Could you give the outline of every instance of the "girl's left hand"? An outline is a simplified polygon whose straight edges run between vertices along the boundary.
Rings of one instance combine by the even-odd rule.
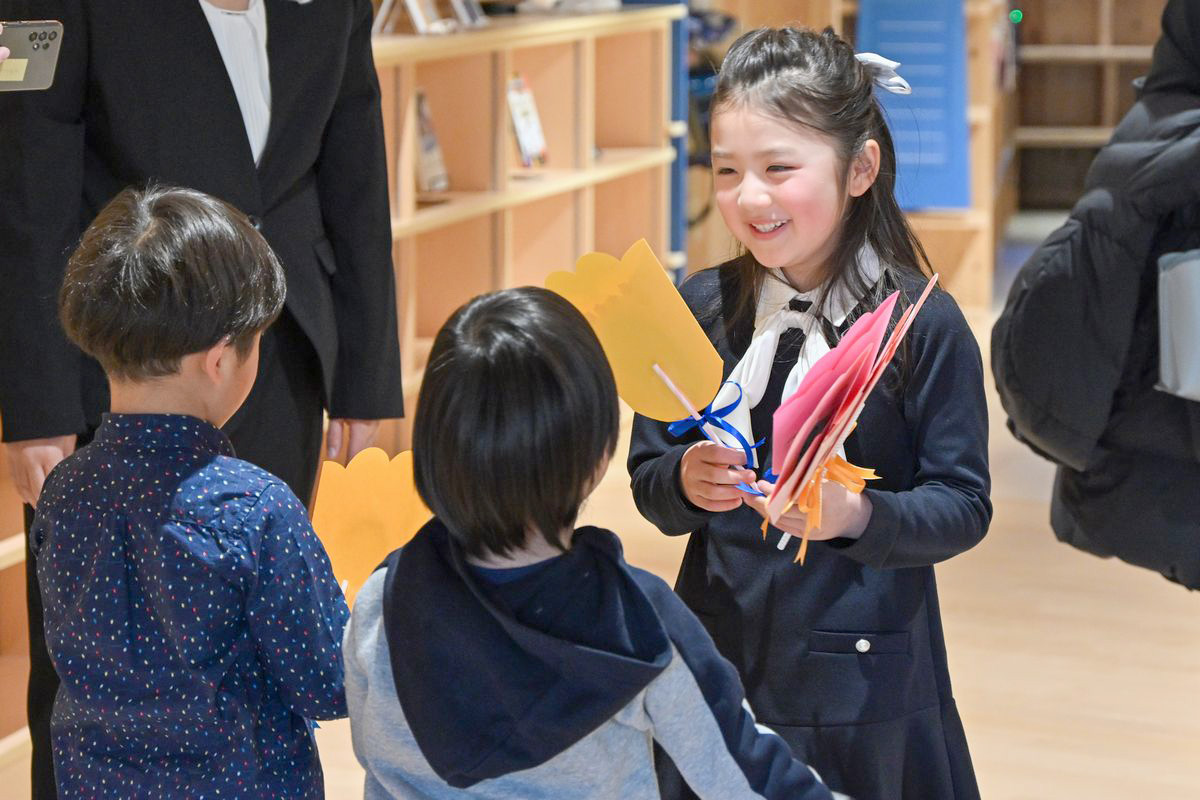
[[[837,482],[823,481],[821,489],[821,509],[822,525],[809,533],[809,540],[825,541],[837,538],[859,539],[871,518],[872,504],[865,493],[855,494]],[[772,526],[782,531],[798,537],[803,535],[807,521],[807,515],[793,508],[780,517]],[[746,497],[745,502],[756,510],[763,518],[767,519],[767,497]],[[754,485],[761,491],[769,493],[775,488],[770,482],[760,480]]]

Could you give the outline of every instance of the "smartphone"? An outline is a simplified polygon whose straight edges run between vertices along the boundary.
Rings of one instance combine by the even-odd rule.
[[[63,36],[63,27],[60,21],[43,20],[39,21],[2,21],[3,30],[0,34],[0,45],[8,48],[11,52],[7,59],[0,63],[0,91],[42,90],[50,87],[53,81]]]

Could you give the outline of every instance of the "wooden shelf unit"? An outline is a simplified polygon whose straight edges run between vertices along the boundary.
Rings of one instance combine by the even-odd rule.
[[[0,459],[0,767],[12,760],[27,756],[29,744],[25,724],[25,702],[28,667],[28,652],[25,593],[25,541],[23,531],[23,510],[10,476],[7,459]]]
[[[966,24],[972,200],[970,209],[910,213],[910,219],[944,285],[962,305],[988,309],[992,300],[992,280],[996,252],[1006,221],[1016,208],[1015,129],[1016,109],[1014,93],[1005,90],[1000,79],[998,58],[1008,22],[1009,4],[1003,0],[964,0]],[[817,29],[832,26],[853,44],[859,3],[849,0],[810,0],[806,2],[727,0],[712,4],[739,17],[743,27],[796,24]],[[702,228],[694,230],[688,258],[694,269],[723,261],[735,251],[734,243],[714,209]],[[694,195],[693,204],[701,202]]]
[[[1020,152],[1020,201],[1023,208],[1069,208],[1082,193],[1086,172],[1098,149],[1107,144],[1113,128],[1136,100],[1132,80],[1146,73],[1160,29],[1160,19],[1166,0],[1082,0],[1072,3],[1030,0],[1021,4],[1025,15],[1020,25],[1019,122],[1016,139]]]
[[[670,118],[670,24],[686,15],[682,5],[665,5],[594,14],[493,18],[490,27],[443,36],[379,36],[373,46],[384,99],[402,352],[408,419],[386,424],[381,443],[391,451],[406,448],[416,396],[432,336],[455,308],[479,292],[541,282],[550,271],[572,267],[577,256],[594,249],[618,254],[644,236],[667,267],[683,259],[669,248],[670,168],[676,157],[669,138],[678,133]],[[504,94],[507,80],[519,71],[534,92],[549,151],[546,166],[526,169],[520,165]],[[437,196],[420,195],[416,187],[417,139],[415,92],[424,91],[452,189]]]

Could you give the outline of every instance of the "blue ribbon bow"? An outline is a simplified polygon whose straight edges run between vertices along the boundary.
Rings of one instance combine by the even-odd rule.
[[[700,419],[698,420],[690,416],[668,424],[668,432],[673,436],[679,438],[694,428],[699,429],[701,425],[707,423],[719,428],[734,437],[745,454],[747,467],[752,464],[754,456],[753,451],[765,443],[765,437],[752,445],[733,425],[726,421],[725,417],[740,404],[743,398],[743,388],[735,381],[726,381],[725,383],[734,385],[738,392],[737,399],[721,409],[713,410],[711,402],[699,413]],[[765,494],[750,484],[743,482],[736,487],[747,493],[757,496],[765,496]]]

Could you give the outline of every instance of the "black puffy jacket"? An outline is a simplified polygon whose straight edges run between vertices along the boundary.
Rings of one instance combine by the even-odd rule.
[[[1153,569],[1190,588],[1200,590],[1200,404],[1154,389],[1159,376],[1158,259],[1162,254],[1200,248],[1200,1],[1171,0],[1163,16],[1163,35],[1156,46],[1152,66],[1139,98],[1090,167],[1085,190],[1066,223],[1046,239],[1020,272],[992,334],[992,367],[1011,431],[1033,449],[1059,465],[1050,517],[1058,539],[1089,552]]]

